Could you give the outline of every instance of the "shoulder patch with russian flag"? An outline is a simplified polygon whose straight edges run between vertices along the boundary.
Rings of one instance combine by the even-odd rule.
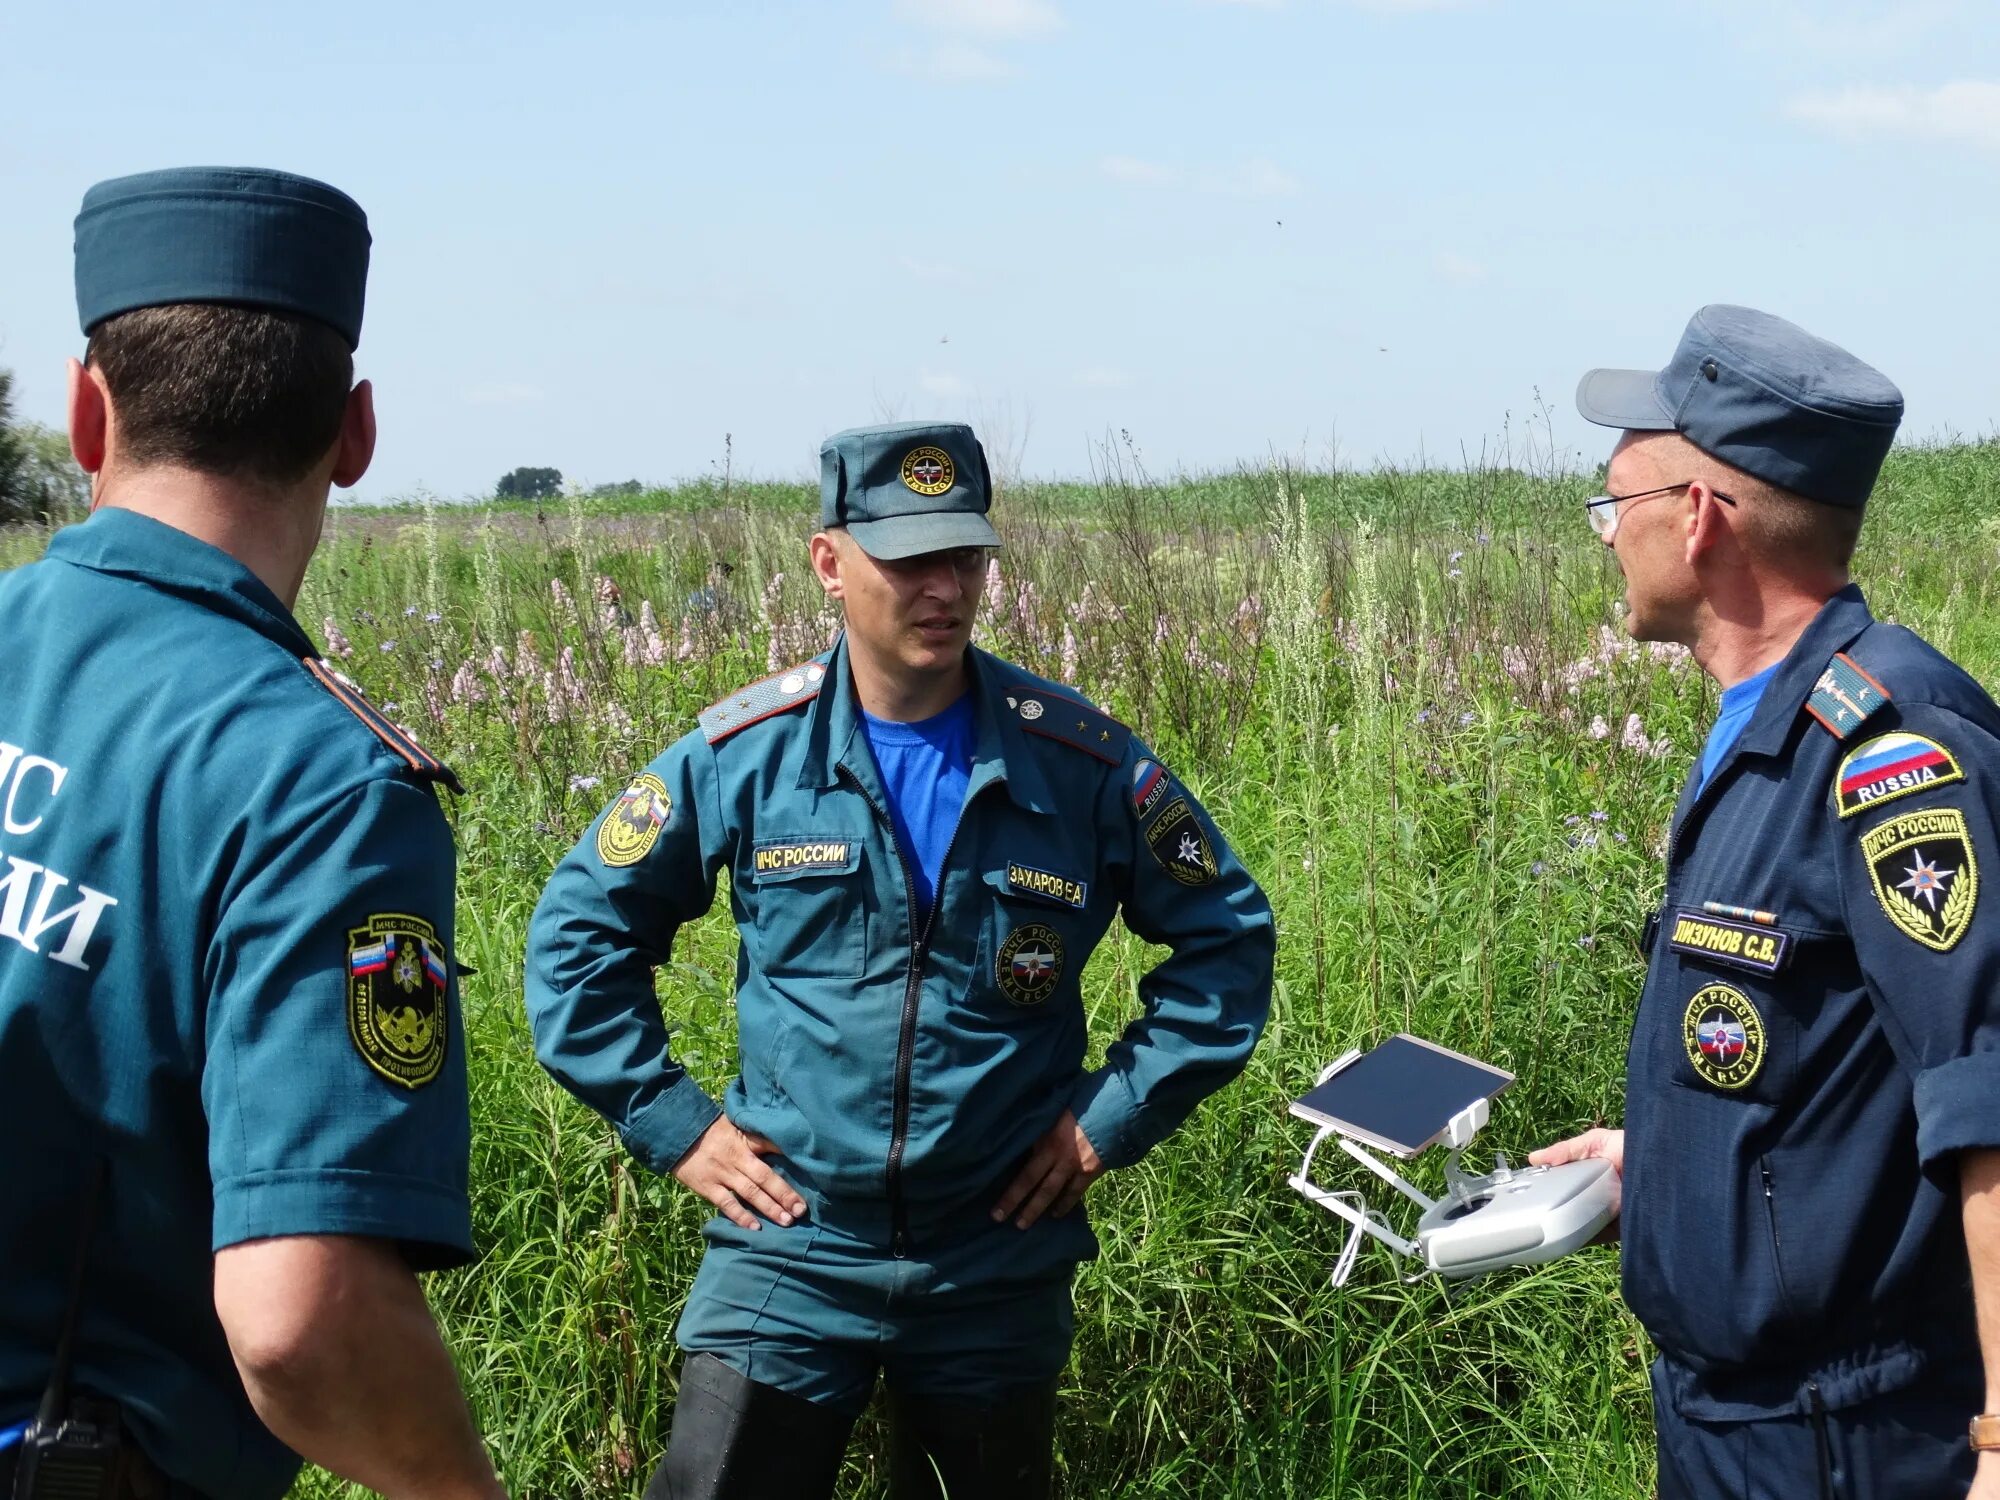
[[[1142,819],[1159,803],[1167,788],[1169,778],[1165,768],[1150,758],[1142,758],[1134,765],[1132,799],[1135,814]]]
[[[1902,796],[1965,779],[1961,766],[1951,752],[1934,740],[1913,733],[1897,732],[1874,737],[1843,758],[1839,768],[1836,791],[1838,815],[1843,819]]]

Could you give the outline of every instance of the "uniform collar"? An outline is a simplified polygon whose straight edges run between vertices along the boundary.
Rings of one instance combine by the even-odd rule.
[[[317,656],[317,649],[292,615],[263,582],[229,554],[179,529],[122,507],[104,506],[95,511],[85,522],[59,530],[46,549],[47,558],[110,576],[128,578],[189,600],[247,625],[302,657]]]
[[[1011,800],[1028,811],[1054,812],[1054,802],[1040,763],[1005,698],[1007,668],[1004,662],[977,648],[969,648],[967,665],[975,711],[975,752],[966,795],[967,802],[991,782],[1003,782]],[[826,661],[827,677],[812,707],[798,781],[801,787],[830,787],[836,784],[843,768],[879,801],[885,794],[861,729],[861,715],[853,689],[847,641],[843,632]]]
[[[1737,754],[1780,755],[1793,725],[1834,653],[1847,649],[1874,621],[1859,586],[1852,582],[1829,599],[1783,659],[1734,749]]]

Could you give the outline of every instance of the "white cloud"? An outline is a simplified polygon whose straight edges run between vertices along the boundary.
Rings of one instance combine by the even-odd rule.
[[[1201,182],[1204,190],[1230,196],[1260,198],[1296,196],[1303,188],[1295,177],[1266,158],[1251,158],[1228,170],[1205,174]]]
[[[952,373],[924,370],[919,377],[919,386],[928,395],[941,398],[959,398],[970,394],[970,388],[960,377]]]
[[[903,48],[891,55],[887,64],[890,71],[927,82],[945,84],[971,84],[999,82],[1015,76],[1017,70],[1005,60],[977,46],[959,40],[949,40],[924,48]]]
[[[897,257],[898,267],[917,280],[948,286],[969,287],[975,284],[976,278],[964,268],[950,263],[930,261],[906,255]]]
[[[1777,53],[1793,63],[1802,55],[1879,60],[1934,47],[1938,32],[1963,25],[1967,6],[1964,0],[1767,0],[1761,5],[1746,8],[1739,0],[1708,0],[1706,7],[1722,22],[1732,42],[1756,53]]]
[[[1108,155],[1099,159],[1099,170],[1107,179],[1131,186],[1155,188],[1190,187],[1201,193],[1248,198],[1292,197],[1304,189],[1297,178],[1266,158],[1250,158],[1232,167],[1206,169],[1193,175],[1167,164],[1124,155]]]
[[[1099,166],[1102,173],[1114,181],[1139,186],[1170,186],[1178,180],[1178,174],[1166,165],[1123,155],[1108,155],[1100,159]]]
[[[1860,86],[1802,94],[1787,102],[1786,113],[1790,118],[1841,137],[1855,139],[1889,136],[1910,140],[1963,144],[2000,152],[2000,82],[1964,80],[1929,88],[1906,86]]]
[[[1437,253],[1432,260],[1433,269],[1441,278],[1456,285],[1467,286],[1478,284],[1487,280],[1487,269],[1483,264],[1462,255],[1447,251]]]
[[[896,0],[895,13],[899,18],[941,31],[1000,39],[1024,39],[1046,35],[1062,27],[1062,15],[1049,0]]]
[[[1101,366],[1092,366],[1076,371],[1072,378],[1073,384],[1084,389],[1111,390],[1128,388],[1131,383],[1131,376],[1123,370]]]
[[[482,406],[514,406],[538,403],[544,400],[546,393],[541,387],[530,384],[499,382],[468,388],[462,392],[462,399],[467,405]]]

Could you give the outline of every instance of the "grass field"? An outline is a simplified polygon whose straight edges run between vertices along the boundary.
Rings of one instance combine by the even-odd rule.
[[[1326,1281],[1343,1227],[1284,1186],[1308,1135],[1284,1108],[1333,1054],[1407,1028],[1517,1072],[1483,1145],[1515,1152],[1620,1113],[1625,1029],[1642,980],[1634,942],[1657,889],[1665,820],[1712,711],[1713,690],[1679,650],[1631,646],[1616,629],[1617,578],[1579,513],[1592,478],[1493,471],[1356,474],[1254,472],[1181,482],[1016,487],[996,513],[1010,544],[990,580],[981,643],[1076,687],[1139,728],[1200,796],[1270,892],[1279,922],[1278,993],[1268,1033],[1248,1072],[1143,1164],[1100,1183],[1088,1199],[1104,1252],[1077,1280],[1078,1332],[1058,1439],[1066,1493],[1081,1496],[1646,1496],[1652,1486],[1645,1339],[1620,1307],[1612,1250],[1456,1287],[1402,1283],[1385,1253],[1371,1249],[1344,1291]],[[471,1050],[478,1265],[429,1285],[491,1444],[519,1496],[636,1496],[660,1450],[673,1395],[671,1331],[697,1262],[705,1205],[627,1162],[606,1127],[551,1084],[532,1060],[518,981],[526,921],[548,871],[624,779],[727,690],[823,647],[832,624],[803,561],[813,504],[804,488],[703,486],[625,500],[474,511],[436,506],[336,513],[297,613],[341,665],[460,771],[471,792],[449,808],[461,845],[459,929]],[[1915,626],[1989,683],[2000,681],[2000,445],[1904,449],[1892,459],[1856,565],[1877,612]],[[684,1061],[718,1094],[734,1071],[733,932],[722,909],[687,932],[659,987]],[[1115,927],[1084,981],[1098,1047],[1117,1034],[1153,954]],[[881,1494],[873,1418],[859,1430],[844,1494]],[[35,555],[40,536],[0,536],[0,565]],[[339,1492],[309,1473],[298,1494]]]

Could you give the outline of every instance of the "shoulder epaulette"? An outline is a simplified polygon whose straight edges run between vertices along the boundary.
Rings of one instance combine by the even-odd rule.
[[[751,684],[704,709],[697,718],[709,745],[713,747],[741,730],[781,712],[809,703],[818,696],[826,675],[825,667],[817,661],[801,664]]]
[[[462,795],[465,788],[453,771],[421,746],[409,730],[392,722],[368,701],[364,691],[354,682],[318,657],[303,658],[303,665],[313,678],[347,708],[420,779],[443,784],[453,792]]]
[[[1005,699],[1027,732],[1051,739],[1091,755],[1114,766],[1122,763],[1131,732],[1127,727],[1097,709],[1065,695],[1044,691],[1015,691]]]
[[[1837,741],[1844,741],[1880,709],[1891,701],[1890,693],[1845,652],[1835,654],[1817,680],[1804,707]]]

